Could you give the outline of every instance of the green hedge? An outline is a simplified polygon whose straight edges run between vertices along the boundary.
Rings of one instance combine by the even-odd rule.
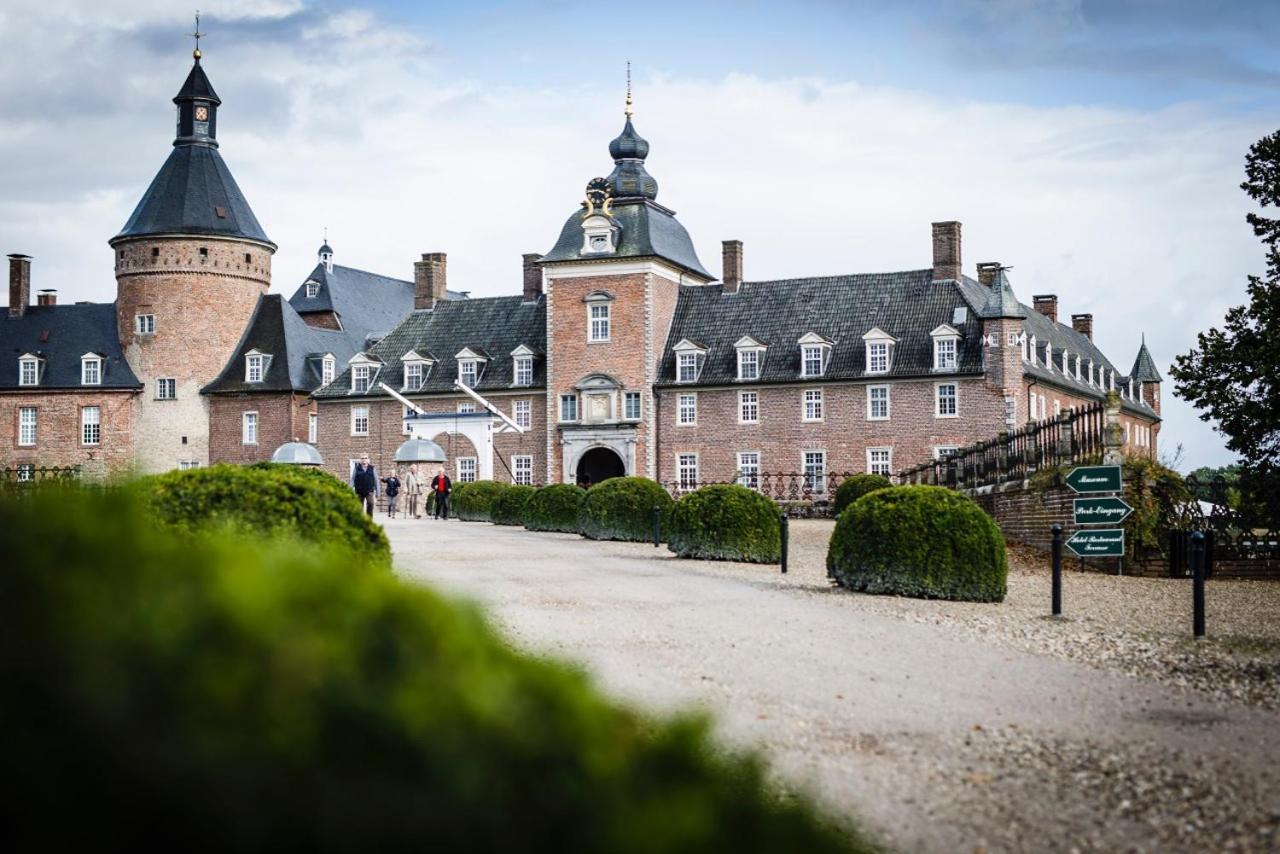
[[[452,513],[459,519],[466,521],[492,521],[493,504],[497,499],[510,485],[494,481],[475,481],[467,483],[463,489],[455,488],[451,497]]]
[[[1007,566],[1004,539],[994,521],[970,499],[949,489],[932,486],[904,486],[878,490],[863,496],[839,516],[829,546],[827,562],[829,572],[841,586],[866,592],[985,602],[1003,600],[1006,592]]]
[[[0,580],[0,748],[8,777],[22,785],[21,810],[9,810],[4,835],[11,850],[93,850],[106,838],[121,848],[216,851],[477,851],[549,850],[590,852],[773,851],[833,852],[870,849],[825,824],[808,804],[770,791],[758,760],[715,749],[701,718],[647,719],[604,700],[576,670],[512,651],[470,609],[384,573],[351,573],[349,550],[206,531],[187,538],[157,526],[131,494],[38,489],[0,503],[0,549],[7,558]]]
[[[863,495],[878,489],[886,488],[893,485],[891,480],[884,475],[867,473],[861,473],[850,476],[837,489],[834,500],[834,512],[837,516],[851,504]]]
[[[536,531],[578,532],[578,515],[587,491],[575,484],[563,483],[547,485],[536,490],[525,506],[525,528]]]
[[[619,477],[606,480],[588,489],[579,511],[578,529],[581,534],[594,540],[651,541],[653,536],[653,508],[658,506],[661,516],[661,532],[664,539],[668,529],[673,501],[666,489],[654,481],[638,477]]]
[[[288,534],[307,541],[337,543],[362,555],[373,556],[384,562],[389,561],[390,547],[382,528],[368,517],[351,487],[324,471],[286,465],[266,464],[254,466],[218,465],[206,468],[172,472],[143,478],[126,488],[141,496],[153,516],[165,526],[189,533],[211,525],[227,525],[261,534]]]
[[[684,496],[676,502],[672,512],[668,542],[669,549],[681,557],[743,561],[761,563],[778,563],[781,558],[780,513],[774,502],[761,494],[739,485],[724,484],[706,486]]]
[[[491,511],[491,519],[494,523],[502,525],[524,525],[525,511],[527,503],[536,490],[530,485],[512,484],[507,486],[493,501]]]

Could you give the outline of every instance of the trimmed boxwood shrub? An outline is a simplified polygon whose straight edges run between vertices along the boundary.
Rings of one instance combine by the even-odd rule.
[[[893,485],[889,478],[881,474],[861,473],[852,475],[841,484],[836,491],[834,502],[834,512],[837,516],[847,507],[863,495],[878,489],[886,488]]]
[[[1002,601],[1006,593],[1007,565],[1004,538],[992,519],[974,501],[952,490],[933,486],[903,486],[877,490],[862,497],[839,516],[830,542],[827,559],[829,574],[842,586],[863,592],[984,602]]]
[[[653,536],[653,508],[658,506],[661,516],[661,537],[665,538],[668,530],[673,500],[664,487],[654,481],[639,477],[619,477],[606,480],[588,489],[580,507],[577,530],[584,536],[598,540],[651,541]]]
[[[7,775],[22,785],[21,807],[5,810],[9,850],[92,850],[106,838],[122,848],[200,851],[472,851],[664,852],[668,851],[827,852],[870,849],[826,825],[806,802],[771,792],[757,759],[715,749],[702,718],[651,719],[604,700],[578,671],[507,648],[474,611],[384,573],[350,573],[350,551],[213,532],[183,538],[156,524],[128,493],[87,493],[36,488],[17,500],[0,500],[0,685],[0,750]]]
[[[337,478],[325,472],[286,465],[268,464],[260,466],[218,465],[206,468],[171,472],[142,478],[127,488],[139,494],[154,518],[161,524],[187,533],[212,525],[228,525],[261,534],[288,534],[307,541],[337,543],[357,553],[389,561],[390,547],[382,528],[368,517],[353,490]]]
[[[757,492],[735,483],[705,486],[680,498],[672,509],[668,545],[669,549],[681,557],[743,561],[761,563],[778,563],[781,558],[780,512],[773,501]]]
[[[506,525],[523,525],[526,505],[536,490],[532,486],[519,484],[510,484],[494,499],[491,510],[491,519],[495,524]]]
[[[466,521],[492,521],[493,503],[510,485],[494,481],[474,481],[466,484],[464,489],[459,490],[455,488],[451,497],[452,512],[457,518]]]
[[[578,512],[587,492],[576,484],[566,483],[546,485],[536,490],[525,505],[525,527],[530,530],[578,533]]]

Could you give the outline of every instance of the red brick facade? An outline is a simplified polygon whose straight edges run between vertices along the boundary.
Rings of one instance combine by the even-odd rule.
[[[309,395],[283,392],[209,395],[209,438],[210,464],[225,463],[249,463],[269,460],[276,448],[289,441],[308,441],[309,415],[318,408]],[[244,415],[247,411],[256,413],[256,443],[244,442]]]
[[[100,390],[24,392],[0,394],[0,423],[4,432],[0,444],[0,468],[11,469],[19,466],[50,467],[81,466],[82,477],[98,479],[126,474],[132,467],[134,459],[134,417],[136,392]],[[84,407],[99,407],[98,443],[85,443],[82,422]],[[36,416],[34,444],[21,444],[19,427],[20,411],[25,408],[35,408]]]

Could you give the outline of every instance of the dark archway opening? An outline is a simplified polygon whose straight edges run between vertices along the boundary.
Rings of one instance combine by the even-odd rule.
[[[625,465],[617,453],[609,449],[601,447],[597,447],[589,450],[582,455],[577,466],[576,481],[580,486],[589,486],[600,483],[604,480],[625,475]]]

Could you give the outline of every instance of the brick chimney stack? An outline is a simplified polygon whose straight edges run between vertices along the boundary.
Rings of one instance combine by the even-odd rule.
[[[959,280],[961,273],[961,223],[957,221],[932,222],[933,272],[933,281],[952,279]]]
[[[30,281],[31,257],[23,254],[9,254],[9,317],[19,317],[25,314],[30,302]]]
[[[724,240],[723,244],[722,265],[722,293],[736,293],[741,285],[743,273],[743,242],[739,240]]]
[[[1033,295],[1033,306],[1035,310],[1048,318],[1053,322],[1057,321],[1058,300],[1056,294],[1049,294],[1045,295]]]
[[[978,279],[981,284],[987,287],[991,286],[1001,266],[1001,262],[981,262],[977,264]]]
[[[523,262],[523,299],[527,302],[536,302],[543,292],[542,270],[539,265],[542,255],[537,253],[527,253],[522,256]]]
[[[37,292],[37,305],[44,307],[56,306],[57,302],[57,289],[43,289]]]
[[[1093,315],[1088,312],[1083,314],[1072,314],[1072,328],[1076,331],[1085,336],[1088,340],[1092,341],[1093,327]]]
[[[422,260],[414,263],[415,299],[414,310],[431,310],[437,302],[445,299],[447,288],[446,254],[442,252],[422,254]]]

